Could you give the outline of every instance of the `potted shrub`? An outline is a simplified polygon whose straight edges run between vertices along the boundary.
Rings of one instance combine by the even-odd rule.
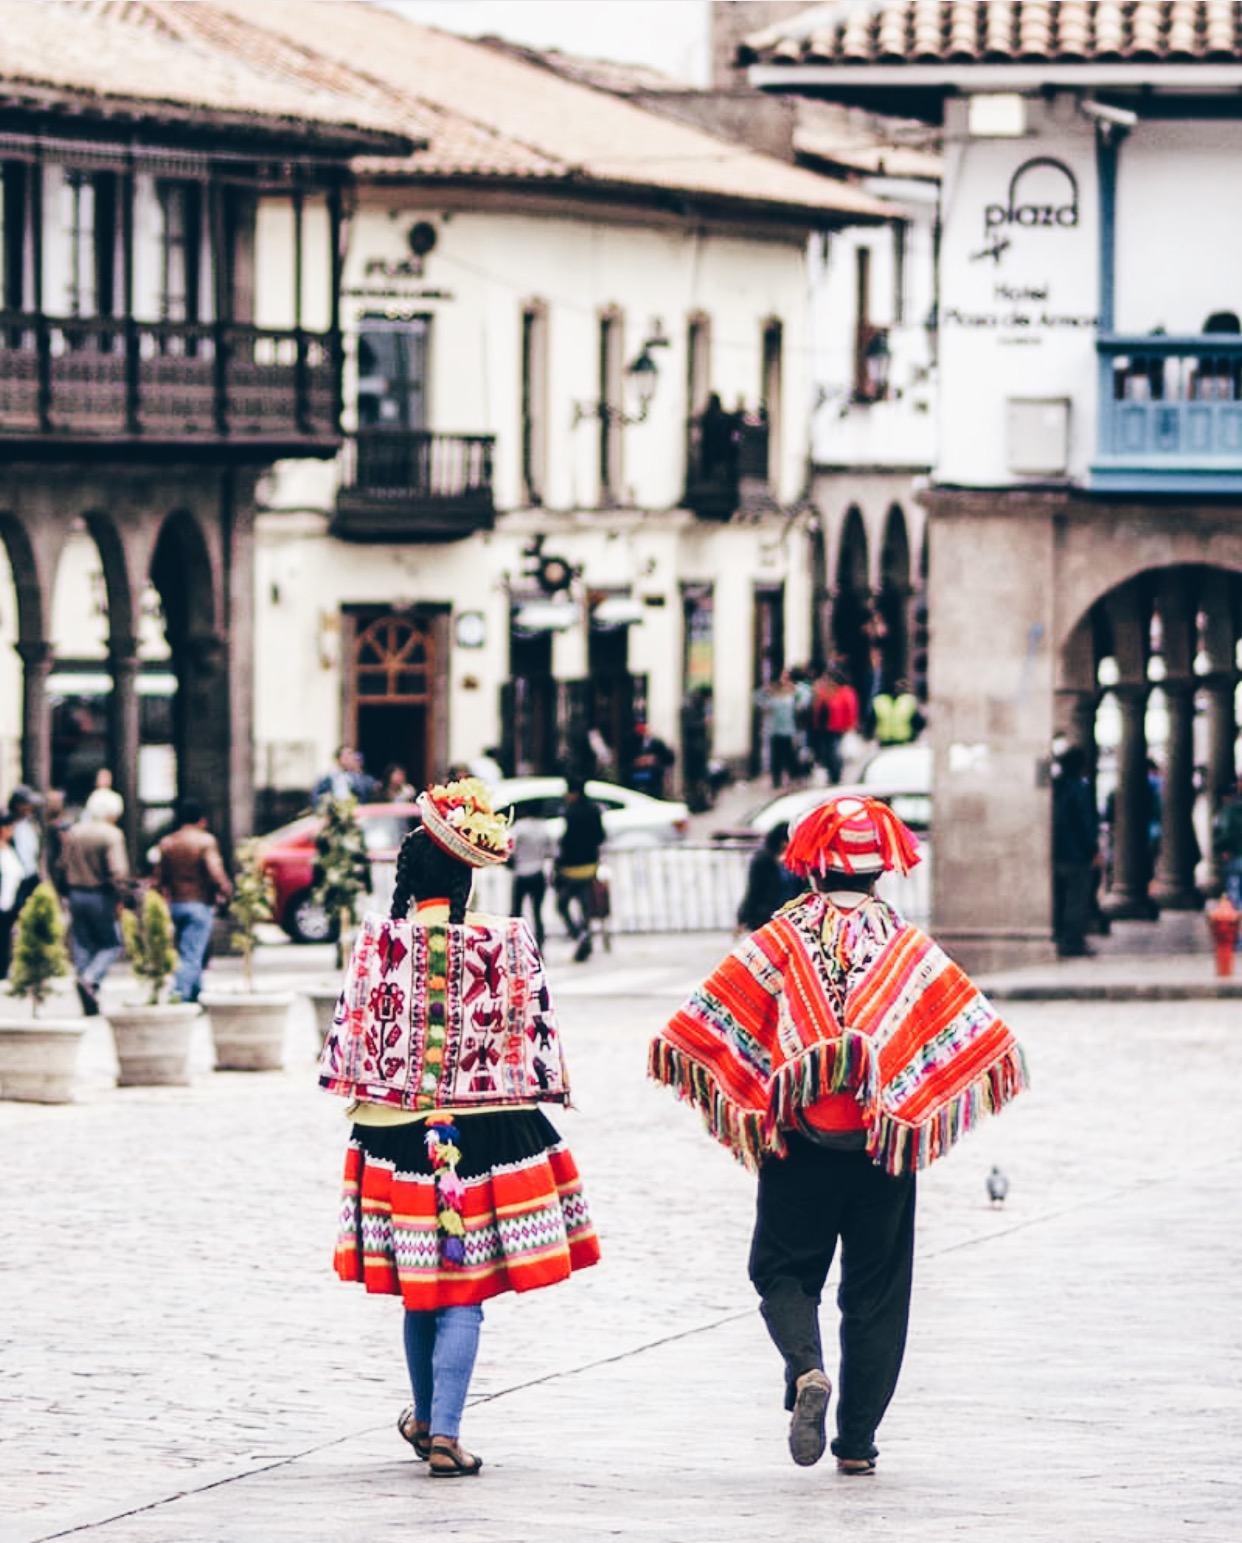
[[[371,871],[361,828],[356,817],[357,801],[351,796],[323,798],[318,806],[325,822],[316,838],[317,860],[314,875],[312,896],[333,921],[336,934],[336,963],[338,970],[343,968],[352,944],[352,934],[358,923],[358,905],[361,897],[371,890]]]
[[[30,1019],[0,1019],[0,1098],[43,1103],[71,1102],[80,1044],[87,1023],[80,1017],[42,1016],[42,1009],[53,994],[54,982],[69,975],[70,964],[65,942],[65,921],[59,897],[51,884],[41,883],[30,895],[17,918],[15,946],[7,984],[13,997],[31,1002]]]
[[[147,989],[143,1002],[129,1002],[108,1014],[119,1064],[118,1085],[189,1085],[192,1081],[192,1054],[200,1011],[198,1004],[169,1000],[169,986],[178,963],[174,926],[167,902],[156,888],[147,888],[137,909],[122,913],[122,929],[125,954],[137,981]]]
[[[294,998],[293,992],[265,992],[254,989],[253,958],[260,923],[273,921],[273,890],[270,878],[262,867],[260,843],[254,839],[238,844],[233,893],[228,909],[242,963],[240,988],[202,991],[199,998],[210,1018],[218,1070],[277,1070],[284,1065],[287,1021]]]

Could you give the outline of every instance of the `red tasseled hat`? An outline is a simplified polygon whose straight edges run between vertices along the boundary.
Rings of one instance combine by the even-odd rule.
[[[905,874],[921,860],[913,834],[885,803],[873,798],[848,793],[830,798],[800,819],[793,830],[784,857],[785,867],[801,877],[832,872],[859,874],[895,870]]]

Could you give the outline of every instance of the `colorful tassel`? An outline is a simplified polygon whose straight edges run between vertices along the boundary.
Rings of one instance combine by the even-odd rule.
[[[430,1118],[425,1139],[429,1161],[433,1169],[436,1192],[437,1221],[440,1240],[440,1257],[443,1266],[450,1269],[460,1268],[465,1263],[464,1183],[455,1170],[461,1158],[457,1129],[449,1116],[437,1115]]]

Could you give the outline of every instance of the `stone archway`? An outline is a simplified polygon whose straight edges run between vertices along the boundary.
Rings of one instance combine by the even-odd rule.
[[[1056,696],[1057,728],[1066,739],[1082,747],[1099,781],[1110,856],[1105,910],[1119,918],[1150,918],[1161,909],[1198,909],[1204,889],[1212,893],[1220,883],[1211,848],[1211,824],[1220,798],[1237,784],[1239,641],[1242,636],[1242,573],[1224,567],[1183,563],[1143,570],[1109,589],[1076,621],[1061,651]]]
[[[834,654],[862,702],[870,700],[870,642],[867,631],[871,599],[867,537],[862,515],[857,506],[851,506],[847,512],[841,533],[837,556],[835,589],[832,612],[832,638]]]
[[[899,680],[908,678],[911,597],[913,593],[909,538],[905,516],[899,504],[892,504],[886,514],[881,546],[879,583],[875,606],[881,625],[878,641],[881,653],[883,685],[890,688]]]
[[[47,623],[50,606],[50,574],[54,566],[50,553],[38,550],[24,521],[6,511],[0,511],[0,539],[8,556],[16,605],[16,652],[21,662],[22,687],[20,772],[23,781],[34,788],[47,787],[49,767],[48,714],[45,685],[54,657],[47,639]]]

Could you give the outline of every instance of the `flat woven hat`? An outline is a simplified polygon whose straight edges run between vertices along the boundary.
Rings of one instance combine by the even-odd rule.
[[[865,796],[846,794],[831,798],[798,820],[783,858],[787,869],[801,876],[832,873],[863,874],[894,870],[906,873],[921,860],[913,834],[885,803]]]
[[[508,819],[492,809],[487,788],[481,780],[472,777],[430,786],[417,800],[427,835],[452,856],[473,867],[503,864],[511,854],[513,842]]]

